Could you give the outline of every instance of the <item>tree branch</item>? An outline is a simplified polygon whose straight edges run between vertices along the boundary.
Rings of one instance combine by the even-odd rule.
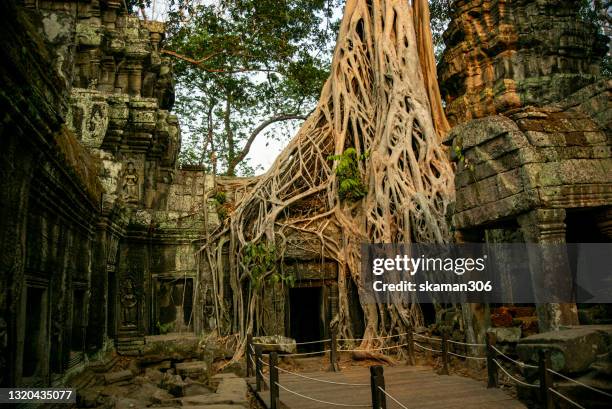
[[[238,155],[237,155],[229,162],[228,167],[228,174],[233,173],[237,165],[247,156],[254,141],[257,136],[266,128],[273,123],[289,120],[299,119],[304,120],[308,117],[308,115],[294,114],[279,114],[268,119],[264,121],[253,130],[250,135],[245,145]]]

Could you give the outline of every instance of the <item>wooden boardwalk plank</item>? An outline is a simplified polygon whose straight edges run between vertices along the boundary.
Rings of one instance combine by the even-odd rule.
[[[456,409],[493,409],[497,408],[512,409],[525,409],[524,405],[499,389],[487,389],[485,384],[470,378],[453,375],[448,376],[436,374],[431,367],[415,366],[397,366],[395,367],[385,367],[385,377],[386,391],[407,407],[411,409],[431,409],[435,408]],[[340,372],[317,372],[299,373],[308,377],[337,382],[366,384],[362,386],[352,386],[323,383],[280,372],[280,384],[292,391],[324,401],[349,405],[371,405],[371,398],[369,369],[364,367],[352,367]],[[280,399],[283,407],[290,409],[312,409],[329,408],[335,406],[305,399],[280,388]],[[269,389],[258,394],[265,404],[269,408]],[[389,409],[400,408],[388,398],[387,405]],[[249,378],[249,384],[254,385],[254,378]]]

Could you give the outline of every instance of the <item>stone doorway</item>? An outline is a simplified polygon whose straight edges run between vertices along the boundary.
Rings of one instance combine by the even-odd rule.
[[[290,336],[299,343],[319,340],[324,338],[324,321],[322,313],[323,295],[323,286],[317,287],[298,287],[289,289],[290,309],[289,316]],[[307,352],[321,350],[323,345],[316,343],[297,347],[299,352]]]
[[[23,328],[20,341],[22,345],[21,364],[21,370],[22,384],[37,384],[42,381],[47,377],[48,317],[47,288],[35,286],[27,286],[25,290],[25,295],[23,305],[23,313],[20,328]]]

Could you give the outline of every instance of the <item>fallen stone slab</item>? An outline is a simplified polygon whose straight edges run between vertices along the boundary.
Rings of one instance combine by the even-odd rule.
[[[602,326],[582,326],[558,331],[554,331],[531,335],[520,340],[517,346],[517,353],[522,361],[534,363],[538,363],[538,350],[551,350],[551,364],[553,370],[571,374],[582,372],[588,369],[590,365],[596,361],[598,355],[606,353],[608,349],[606,331],[601,329]]]
[[[185,397],[201,395],[211,394],[215,393],[215,391],[205,385],[197,383],[190,383],[184,387],[184,391],[183,393]]]
[[[106,384],[110,384],[127,381],[131,380],[133,378],[133,374],[132,371],[128,370],[124,370],[116,372],[112,372],[104,374],[104,380]]]
[[[264,352],[273,352],[288,353],[288,354],[297,352],[297,347],[295,339],[278,335],[273,335],[271,336],[261,336],[253,338],[253,343],[261,345]]]
[[[243,378],[231,377],[221,378],[221,381],[215,393],[210,394],[186,397],[182,398],[181,401],[183,406],[206,405],[213,405],[230,404],[248,406],[247,391],[247,386],[245,381]]]
[[[175,364],[176,373],[184,377],[197,378],[208,373],[209,366],[208,366],[207,362],[201,361],[193,361],[180,363]]]

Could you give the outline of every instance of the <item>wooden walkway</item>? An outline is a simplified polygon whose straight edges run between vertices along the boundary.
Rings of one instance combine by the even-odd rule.
[[[525,409],[524,405],[501,390],[495,388],[487,389],[485,383],[470,378],[453,375],[437,375],[430,366],[402,366],[384,367],[386,391],[409,409],[443,408],[448,409]],[[340,372],[312,372],[299,374],[319,379],[337,382],[367,384],[367,386],[349,386],[317,382],[283,372],[279,373],[280,384],[286,388],[303,395],[327,402],[339,403],[343,406],[354,405],[358,407],[371,407],[370,376],[368,367],[352,367]],[[337,406],[318,402],[298,396],[280,388],[280,395],[281,406],[290,409],[307,409],[330,408]],[[269,393],[268,389],[259,393],[260,398],[269,409]],[[402,408],[387,397],[387,409]],[[249,385],[254,389],[255,378],[248,378]],[[268,373],[264,379],[268,382]]]

